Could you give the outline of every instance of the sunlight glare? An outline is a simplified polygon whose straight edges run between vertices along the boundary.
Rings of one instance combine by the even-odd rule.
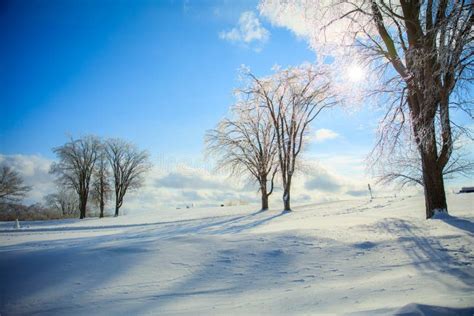
[[[360,65],[356,64],[351,64],[347,69],[347,76],[349,80],[353,82],[357,82],[362,81],[365,77],[365,71]]]

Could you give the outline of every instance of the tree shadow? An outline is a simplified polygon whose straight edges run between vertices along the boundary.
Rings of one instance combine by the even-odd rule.
[[[219,234],[224,234],[229,233],[233,234],[240,233],[246,230],[252,229],[260,226],[286,214],[291,214],[291,212],[286,211],[282,211],[281,213],[273,215],[257,220],[256,220],[241,224],[232,225],[229,227],[224,228],[218,231]],[[251,215],[254,216],[258,214],[262,214],[261,212],[258,212]],[[244,219],[248,219],[250,217],[248,217]]]
[[[472,222],[468,220],[452,216],[447,216],[449,217],[438,219],[449,225],[464,231],[470,234],[470,235],[474,235],[474,222]]]
[[[457,308],[440,306],[411,303],[397,309],[389,308],[370,310],[361,311],[348,314],[348,315],[353,316],[378,315],[422,316],[422,315],[437,316],[470,316],[474,315],[474,307]]]
[[[49,227],[40,227],[46,225],[51,225],[51,222],[49,221],[45,223],[40,223],[28,222],[30,223],[34,223],[34,228],[14,229],[6,229],[0,230],[0,233],[44,232],[78,231],[102,230],[109,229],[130,228],[137,227],[141,227],[156,226],[170,224],[177,224],[216,219],[221,218],[226,218],[231,216],[217,216],[207,217],[192,219],[188,219],[172,221],[161,221],[149,223],[125,224],[112,224],[104,223],[101,225],[79,226],[71,226]],[[230,220],[237,220],[248,216],[250,215],[243,215],[234,217]],[[80,221],[71,221],[65,223],[80,223]],[[54,222],[54,224],[61,224],[61,222]],[[253,213],[258,214],[259,212]],[[228,220],[227,218],[224,222]]]
[[[212,304],[225,304],[233,295],[237,296],[248,291],[256,291],[269,289],[285,282],[281,277],[297,270],[298,256],[303,255],[296,251],[288,251],[288,243],[296,241],[304,245],[313,240],[297,237],[293,235],[271,235],[264,235],[268,243],[262,243],[259,239],[242,240],[236,245],[232,243],[216,244],[212,255],[199,265],[197,269],[188,277],[171,284],[161,292],[147,298],[140,304],[134,304],[124,307],[125,314],[151,314],[171,308],[171,311],[177,305],[183,306],[184,311],[187,305],[188,311],[192,311],[187,304],[192,304],[192,300],[197,296],[210,294],[214,295],[208,305],[198,305],[199,312],[193,311],[198,314],[214,313]],[[202,311],[203,307],[206,311]]]
[[[171,259],[158,248],[170,249],[177,243],[173,241],[167,246],[163,246],[164,241],[158,236],[160,231],[151,232],[144,230],[132,236],[128,233],[55,241],[52,245],[48,240],[46,250],[40,246],[46,242],[37,242],[37,249],[24,250],[1,247],[0,268],[0,313],[5,314],[90,314],[102,309],[109,314],[142,314],[148,311],[158,311],[167,305],[201,296],[216,296],[233,294],[253,287],[264,288],[273,282],[278,282],[281,271],[291,271],[291,264],[298,253],[288,253],[281,248],[294,240],[293,236],[287,239],[267,237],[268,243],[263,242],[257,238],[241,240],[236,244],[224,238],[208,238],[203,246],[201,237],[192,234],[184,239],[182,243],[195,243],[198,248],[211,253],[202,260],[191,260],[189,255],[173,252]],[[166,274],[158,272],[156,280],[153,274],[145,275],[139,271],[144,262],[156,262],[157,268],[164,257],[169,262],[184,261],[186,265],[196,265],[191,273],[178,273],[179,279],[168,284]],[[144,286],[149,282],[153,291],[138,291],[138,296],[127,292]],[[129,274],[133,276],[131,281],[127,281]],[[183,271],[189,271],[186,266]]]
[[[61,311],[55,304],[59,301],[69,300],[73,306],[79,293],[87,293],[112,280],[117,276],[125,274],[147,251],[139,245],[131,243],[126,250],[113,252],[114,247],[108,247],[110,251],[98,251],[94,248],[103,241],[110,240],[110,236],[100,236],[93,243],[85,240],[86,238],[71,240],[65,240],[55,243],[54,248],[30,250],[20,250],[10,251],[2,247],[0,261],[0,312],[7,315],[12,314],[29,314],[34,313],[57,314],[67,314],[67,310]],[[97,265],[101,265],[103,267],[97,270]]]
[[[408,221],[401,219],[386,219],[375,225],[379,229],[388,232],[395,236],[398,236],[398,243],[403,247],[403,251],[408,255],[411,260],[411,264],[424,273],[437,272],[429,275],[448,286],[452,287],[453,283],[447,283],[439,276],[442,274],[449,274],[465,285],[472,287],[474,283],[474,269],[470,268],[466,269],[466,265],[471,265],[469,258],[463,261],[456,257],[457,254],[466,255],[465,251],[461,249],[457,250],[447,249],[441,244],[441,240],[446,239],[445,237],[424,237],[422,229],[415,226]]]
[[[33,229],[22,232],[53,232],[98,230],[136,227],[132,232],[120,230],[111,234],[98,236],[93,234],[75,238],[61,237],[57,235],[60,239],[41,241],[32,241],[0,247],[2,254],[0,261],[0,312],[23,313],[28,311],[15,310],[23,301],[41,300],[42,294],[50,291],[51,302],[43,304],[43,308],[50,309],[51,313],[61,312],[54,307],[54,300],[70,295],[74,296],[78,290],[86,292],[112,280],[117,276],[123,275],[128,270],[139,264],[141,257],[147,253],[147,247],[158,242],[163,239],[202,234],[214,235],[219,234],[234,234],[263,224],[284,214],[272,215],[261,211],[257,211],[246,215],[213,217],[189,220],[126,225],[114,225],[99,227],[58,227]],[[181,290],[188,295],[199,295],[205,293],[194,293],[185,289]],[[95,264],[107,266],[98,273]],[[52,289],[65,289],[62,291],[56,291]],[[138,225],[144,229],[137,229]],[[239,224],[242,220],[246,223]],[[166,294],[160,298],[166,298]]]
[[[474,307],[459,308],[455,308],[439,306],[420,304],[413,303],[405,306],[395,311],[394,310],[394,315],[419,315],[442,316],[452,315],[461,316],[470,316],[474,315]]]

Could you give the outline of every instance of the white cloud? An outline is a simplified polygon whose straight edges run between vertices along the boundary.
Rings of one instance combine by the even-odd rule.
[[[364,15],[360,13],[357,15],[358,23],[354,23],[350,18],[346,19],[340,18],[344,14],[353,10],[352,4],[341,1],[336,4],[332,0],[294,1],[284,1],[262,0],[259,6],[260,14],[268,19],[273,25],[287,28],[300,38],[304,38],[317,53],[319,55],[329,55],[334,56],[342,52],[341,48],[350,49],[351,44],[358,33],[360,24],[364,26],[365,31],[371,33],[374,28],[374,24],[370,23],[370,16]],[[362,10],[370,10],[370,2],[359,1]]]
[[[157,163],[146,176],[143,188],[128,192],[125,198],[122,211],[130,214],[142,211],[158,211],[163,208],[183,207],[187,205],[193,205],[197,207],[216,206],[225,203],[240,201],[258,204],[261,199],[255,186],[238,179],[230,178],[223,174],[213,172],[204,165],[198,167],[180,163],[172,166]],[[371,181],[362,176],[345,174],[343,165],[357,166],[363,162],[355,158],[334,155],[329,157],[321,165],[321,159],[312,159],[305,161],[303,169],[295,175],[292,185],[292,199],[295,204],[327,201],[365,195],[367,184]],[[43,201],[43,196],[56,190],[54,179],[49,173],[49,168],[53,160],[41,156],[31,155],[0,155],[0,164],[7,163],[21,174],[27,185],[31,185],[33,189],[24,201],[27,204]],[[270,202],[272,208],[278,209],[281,205],[282,192],[279,177],[276,178],[275,189]],[[114,201],[108,201],[107,209],[111,211]],[[382,188],[374,187],[374,191]]]
[[[262,45],[268,41],[270,33],[267,29],[262,26],[260,21],[256,15],[253,11],[244,11],[240,16],[237,26],[227,31],[221,31],[219,34],[219,38],[235,43],[243,44],[245,46],[249,46],[253,44],[253,49],[257,51],[261,50]]]
[[[275,26],[285,27],[294,32],[297,36],[302,37],[309,37],[311,32],[309,28],[310,26],[307,20],[306,15],[307,17],[306,8],[302,5],[289,5],[285,3],[281,3],[280,1],[262,1],[260,8],[260,13],[264,16],[268,18]]]
[[[324,129],[320,129],[316,130],[314,134],[312,135],[311,140],[314,142],[319,143],[323,142],[327,140],[334,139],[338,137],[340,135],[332,130],[323,128]]]
[[[138,210],[158,210],[164,207],[181,207],[193,205],[197,207],[210,206],[216,206],[233,201],[258,202],[258,196],[256,190],[248,186],[244,185],[237,179],[229,179],[225,175],[213,173],[202,167],[192,167],[189,165],[180,163],[172,167],[168,165],[165,167],[159,164],[155,165],[146,177],[146,181],[143,187],[127,195],[124,202],[123,211],[128,213],[132,213]]]
[[[31,186],[32,190],[28,192],[24,202],[27,203],[41,202],[43,197],[44,196],[54,191],[55,185],[53,176],[49,174],[49,171],[52,160],[36,155],[4,155],[0,154],[0,165],[7,165],[19,173],[23,179],[25,184]]]
[[[225,189],[230,187],[224,182],[207,175],[202,174],[202,172],[196,170],[193,172],[171,172],[155,181],[155,185],[159,187],[175,189],[193,189],[197,190],[202,189]]]

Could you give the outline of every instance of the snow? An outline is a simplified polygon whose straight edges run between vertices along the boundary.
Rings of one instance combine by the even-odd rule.
[[[15,230],[11,222],[0,222],[0,315],[34,314],[59,315],[124,315],[147,314],[153,315],[238,314],[354,314],[471,315],[474,311],[474,194],[448,196],[450,216],[432,220],[424,220],[423,197],[376,198],[372,203],[365,199],[296,206],[292,212],[286,213],[280,210],[256,211],[258,206],[247,206],[140,212],[115,218],[27,222],[21,222],[21,229]]]
[[[433,212],[434,216],[433,214],[432,219],[450,219],[451,217],[447,211],[446,209],[435,209]]]

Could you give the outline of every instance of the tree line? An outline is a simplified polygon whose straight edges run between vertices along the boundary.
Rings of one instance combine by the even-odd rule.
[[[87,217],[88,204],[91,199],[99,208],[99,217],[104,217],[104,212],[107,201],[114,195],[115,209],[114,215],[118,217],[123,204],[126,193],[140,187],[143,183],[145,173],[150,169],[149,155],[146,151],[138,149],[135,145],[122,139],[114,138],[103,140],[95,136],[86,136],[76,139],[72,138],[62,145],[52,149],[58,160],[52,163],[50,172],[54,177],[59,190],[45,197],[46,204],[52,208],[60,210],[63,216],[75,215],[79,209],[79,219]],[[0,170],[0,202],[17,202],[27,194],[32,188],[24,185],[21,176],[9,166],[3,166]]]

